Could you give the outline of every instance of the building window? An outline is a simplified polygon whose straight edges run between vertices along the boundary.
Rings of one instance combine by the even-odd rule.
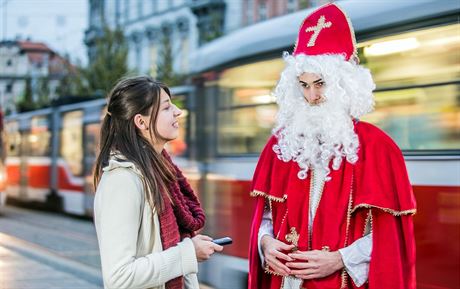
[[[258,21],[262,21],[267,19],[267,6],[265,2],[261,2],[260,4],[259,2],[258,15]]]
[[[5,92],[8,93],[12,93],[13,89],[13,83],[9,83],[6,85]]]
[[[152,0],[152,13],[156,13],[158,10],[158,0]]]
[[[155,44],[151,44],[150,47],[150,75],[155,78],[157,77],[158,73],[158,52],[157,45]]]
[[[249,25],[253,23],[254,21],[253,9],[254,4],[253,0],[247,0],[246,3],[246,13],[245,11],[246,17],[246,24]]]
[[[168,8],[172,8],[173,6],[173,0],[168,0]]]
[[[142,48],[140,44],[141,43],[136,43],[135,48],[136,66],[137,70],[139,70],[141,69],[142,59]]]
[[[143,0],[137,0],[137,14],[138,18],[141,18],[143,14],[142,12],[143,8]]]
[[[117,27],[120,25],[121,12],[119,11],[121,10],[120,5],[121,5],[120,0],[116,0],[115,5],[115,23]]]
[[[291,13],[297,10],[297,0],[288,0],[287,3],[287,12],[290,13]]]
[[[177,29],[180,33],[182,37],[187,37],[190,29],[189,26],[189,20],[183,16],[176,21],[176,25]]]
[[[183,71],[188,71],[189,69],[189,57],[188,57],[190,52],[189,51],[189,40],[186,38],[185,38],[181,40],[181,47],[180,51],[181,57],[181,64],[180,64],[182,72]]]
[[[130,0],[125,0],[124,14],[124,18],[125,22],[128,22],[129,20]]]
[[[6,63],[6,66],[12,66],[12,60],[10,59],[8,59]]]

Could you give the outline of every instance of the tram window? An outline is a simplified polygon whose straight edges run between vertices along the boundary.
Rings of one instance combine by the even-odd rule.
[[[27,143],[27,150],[26,154],[33,156],[50,156],[50,149],[51,133],[49,129],[49,121],[47,116],[38,116],[31,119],[31,129],[29,133],[24,133],[24,139]]]
[[[275,116],[277,109],[276,104],[266,105],[219,111],[218,124],[218,154],[255,154],[261,151],[270,134],[272,128],[274,124]]]
[[[460,149],[460,33],[460,24],[453,24],[383,37],[360,43],[358,49],[361,63],[370,69],[378,89],[375,93],[376,110],[362,119],[377,125],[391,135],[403,150],[431,150]],[[218,154],[235,154],[258,153],[271,130],[257,122],[258,115],[256,111],[259,105],[273,103],[270,92],[276,84],[285,65],[283,59],[274,59],[240,66],[223,70],[218,81],[219,90],[218,135]],[[275,117],[274,113],[266,124],[273,125]]]
[[[19,156],[20,154],[21,135],[19,131],[19,127],[18,122],[14,121],[15,122],[10,122],[6,123],[7,141],[6,139],[7,145],[7,155],[10,156]]]
[[[100,142],[100,131],[101,123],[92,123],[85,125],[85,140],[84,144],[85,148],[85,158],[84,156],[85,164],[84,171],[85,181],[85,191],[94,193],[93,186],[93,179],[92,177],[94,169],[97,154]],[[106,110],[103,110],[105,116]]]
[[[85,156],[85,162],[87,162],[87,167],[86,165],[87,170],[91,170],[90,172],[87,171],[86,173],[92,174],[92,168],[94,162],[97,155],[100,143],[100,131],[102,122],[107,114],[107,106],[103,106],[97,113],[99,113],[99,121],[94,123],[85,124],[84,128],[85,136],[84,148]]]
[[[443,82],[455,80],[459,80],[460,76],[460,24],[454,24],[440,27],[425,29],[413,32],[402,33],[394,36],[384,37],[358,44],[361,63],[371,69],[373,77],[379,88]]]
[[[218,154],[255,154],[260,152],[269,136],[274,123],[277,108],[274,103],[275,99],[271,93],[285,64],[282,59],[273,59],[244,65],[227,69],[222,72],[218,83],[219,87],[218,112],[218,123],[217,150]]]
[[[272,103],[276,100],[271,95],[271,91],[275,85],[279,78],[280,73],[284,68],[285,64],[282,59],[273,59],[240,66],[228,69],[222,73],[218,83],[220,89],[219,102],[219,108],[226,108],[241,105],[248,105]]]
[[[460,85],[447,85],[443,86],[435,86],[431,87],[379,92],[375,93],[377,110],[363,118],[364,119],[377,125],[388,133],[403,150],[425,150],[456,149],[460,149],[460,109],[459,105],[460,95]]]
[[[371,69],[375,81],[379,90],[375,93],[376,103],[376,110],[362,119],[376,124],[392,136],[403,150],[427,150],[460,149],[460,33],[460,23],[441,27],[432,28],[385,37],[359,44],[359,53],[363,64]]]
[[[97,151],[100,141],[100,129],[101,125],[98,123],[93,123],[85,126],[85,146],[86,156],[89,157],[95,158],[97,153]]]
[[[81,176],[83,173],[83,134],[82,136],[83,129],[82,125],[83,115],[83,111],[74,111],[63,113],[62,117],[62,121],[60,149],[61,156],[72,173],[77,176]]]

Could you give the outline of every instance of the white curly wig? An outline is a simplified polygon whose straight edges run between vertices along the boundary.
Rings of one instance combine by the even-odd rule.
[[[354,129],[353,120],[373,110],[374,102],[372,92],[375,88],[375,84],[368,69],[346,60],[342,55],[327,55],[309,56],[301,54],[294,56],[285,52],[283,56],[287,66],[283,71],[274,92],[279,109],[273,133],[278,139],[278,144],[272,148],[280,159],[286,162],[293,160],[299,164],[298,178],[305,179],[309,169],[323,169],[326,173],[326,180],[330,172],[329,165],[332,159],[332,169],[337,170],[340,166],[344,157],[349,163],[355,163],[358,159],[357,153],[359,146],[359,141]],[[324,94],[326,101],[319,105],[312,106],[304,99],[298,77],[307,72],[319,75],[325,82]]]

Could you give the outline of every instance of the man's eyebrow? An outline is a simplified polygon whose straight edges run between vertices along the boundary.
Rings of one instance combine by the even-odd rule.
[[[321,78],[318,79],[312,82],[312,84],[316,84],[320,82],[323,82],[323,79]],[[299,82],[305,84],[309,84],[307,82],[300,80],[299,81]]]

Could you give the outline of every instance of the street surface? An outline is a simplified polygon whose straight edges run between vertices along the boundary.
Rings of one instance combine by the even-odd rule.
[[[30,210],[8,206],[3,209],[0,219],[0,232],[32,243],[43,247],[53,253],[82,263],[95,268],[100,268],[100,261],[95,229],[92,222],[89,220],[80,219],[64,215]]]
[[[100,267],[100,261],[95,229],[91,220],[77,218],[70,216],[9,206],[5,206],[0,212],[0,289],[59,289],[63,288],[80,289],[90,289],[103,288]],[[211,289],[203,285],[201,289]]]
[[[101,274],[98,248],[95,230],[91,221],[63,215],[7,206],[1,209],[0,220],[0,289],[17,289],[21,288],[36,289],[48,289],[61,288],[84,289],[103,288]]]

